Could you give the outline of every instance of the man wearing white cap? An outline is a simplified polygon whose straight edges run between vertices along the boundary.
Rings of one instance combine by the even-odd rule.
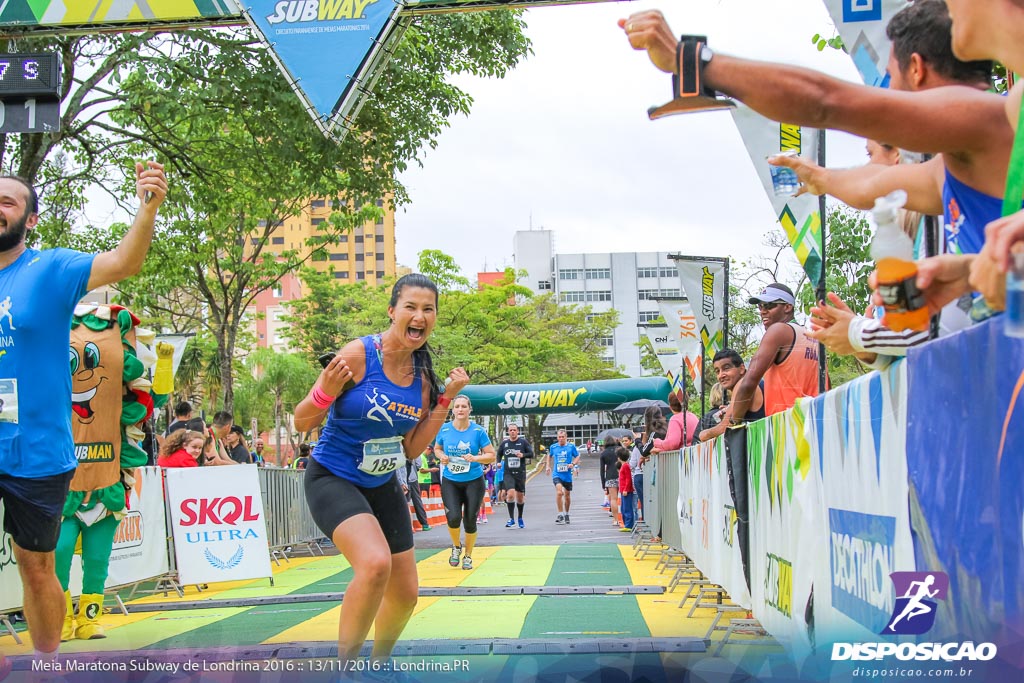
[[[805,328],[794,322],[795,299],[792,290],[782,283],[771,283],[757,295],[750,298],[749,303],[757,305],[766,332],[757,351],[750,361],[748,370],[735,388],[730,417],[734,424],[740,422],[748,412],[755,390],[764,378],[764,406],[766,416],[791,408],[799,397],[818,395],[818,380],[819,344],[807,336]]]

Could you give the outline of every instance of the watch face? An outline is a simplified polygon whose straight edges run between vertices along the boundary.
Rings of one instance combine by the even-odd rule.
[[[705,44],[702,48],[700,57],[702,62],[706,63],[710,61],[714,54],[710,47]]]

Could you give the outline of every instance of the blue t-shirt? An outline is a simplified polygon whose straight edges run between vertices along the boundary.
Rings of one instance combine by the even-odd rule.
[[[385,374],[382,367],[381,344],[379,334],[362,337],[366,360],[366,374],[359,383],[343,392],[330,408],[330,413],[312,454],[314,459],[334,474],[365,488],[374,488],[385,484],[393,474],[393,469],[376,475],[359,469],[367,448],[373,449],[372,440],[402,436],[414,428],[422,417],[422,378],[420,370],[416,368],[412,384],[408,386],[395,385]],[[404,463],[400,462],[397,469],[401,469]]]
[[[556,443],[551,446],[549,450],[553,462],[552,471],[553,477],[568,482],[572,482],[573,478],[573,460],[579,456],[579,452],[574,444],[568,442],[564,447]]]
[[[67,249],[38,250],[26,249],[14,262],[0,271],[0,427],[0,474],[25,478],[39,478],[68,472],[76,467],[71,424],[72,387],[69,360],[71,318],[76,304],[86,293],[94,256]]]
[[[449,463],[443,468],[442,477],[453,481],[466,482],[474,480],[483,476],[483,466],[477,462],[468,463],[463,459],[466,454],[479,455],[491,442],[484,428],[477,424],[471,422],[468,428],[463,431],[456,429],[452,422],[443,425],[436,438],[436,445],[441,446],[449,459]]]

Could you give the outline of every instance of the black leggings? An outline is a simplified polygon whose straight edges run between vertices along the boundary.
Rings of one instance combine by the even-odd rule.
[[[467,534],[477,534],[477,519],[483,500],[485,489],[483,477],[465,482],[459,482],[443,477],[441,484],[441,494],[449,529],[457,529],[464,521],[464,527]]]

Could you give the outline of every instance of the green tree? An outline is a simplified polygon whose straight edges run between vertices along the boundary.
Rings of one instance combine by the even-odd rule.
[[[268,348],[261,348],[249,355],[246,362],[247,373],[241,375],[249,379],[239,383],[245,387],[246,405],[250,412],[241,412],[243,421],[256,417],[259,423],[272,422],[274,426],[275,452],[279,459],[283,453],[281,436],[282,426],[287,434],[288,443],[293,453],[296,445],[290,425],[295,406],[305,397],[319,374],[319,368],[311,364],[305,356],[298,354],[276,352]]]
[[[138,52],[109,69],[108,111],[89,124],[119,141],[103,148],[100,153],[111,167],[128,168],[132,160],[155,155],[168,166],[172,189],[161,215],[161,224],[143,273],[120,286],[121,300],[146,316],[209,332],[216,343],[220,392],[224,408],[233,407],[234,357],[247,310],[258,296],[319,253],[318,247],[338,240],[345,231],[377,216],[376,199],[389,196],[404,202],[407,194],[394,178],[435,141],[453,113],[467,113],[472,99],[447,80],[454,73],[501,76],[530,50],[517,12],[500,12],[423,18],[410,28],[357,120],[357,128],[340,146],[324,138],[316,129],[269,57],[246,30],[195,31],[151,36],[138,44]],[[286,233],[287,220],[305,211],[312,197],[334,198],[333,214],[317,239],[270,249],[271,240]],[[110,244],[123,230],[91,229],[76,233],[92,244]],[[72,231],[57,225],[50,233],[56,245],[77,238]],[[118,194],[127,198],[132,182],[124,176]],[[179,305],[190,296],[192,305]]]

